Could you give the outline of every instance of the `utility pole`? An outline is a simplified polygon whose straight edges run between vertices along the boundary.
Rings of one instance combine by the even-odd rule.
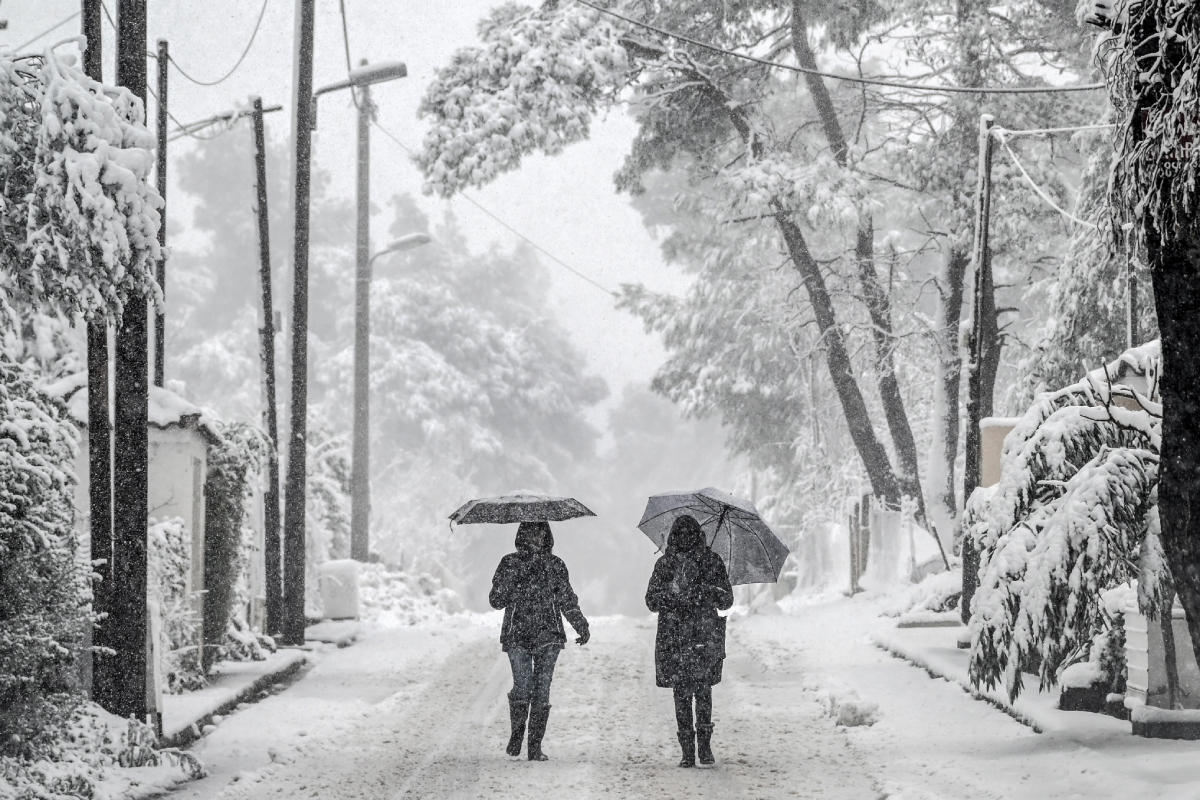
[[[294,204],[295,222],[293,268],[291,391],[287,481],[285,491],[284,540],[284,599],[283,644],[298,646],[304,644],[305,515],[307,399],[308,271],[312,110],[312,65],[314,42],[314,0],[297,0],[296,7],[293,109],[294,163]]]
[[[973,258],[975,272],[973,314],[968,369],[968,396],[966,406],[967,418],[965,436],[964,503],[981,483],[981,441],[980,420],[991,415],[993,402],[989,389],[994,385],[996,316],[989,244],[993,156],[994,152],[992,130],[994,119],[989,113],[980,116],[976,231]],[[978,585],[979,555],[965,539],[962,546],[963,590],[960,602],[960,614],[964,623],[969,622],[971,601]]]
[[[260,329],[265,421],[271,447],[267,459],[267,484],[264,496],[265,514],[264,549],[266,592],[266,628],[269,635],[275,636],[283,630],[283,598],[281,576],[281,564],[278,432],[275,363],[275,337],[270,254],[265,142],[262,99],[256,96],[253,100],[253,132],[255,147],[256,207],[258,224],[263,323]]]
[[[361,562],[369,561],[370,492],[369,385],[370,314],[371,269],[369,247],[370,188],[369,163],[369,129],[374,114],[369,85],[363,85],[358,94],[357,167],[357,213],[354,365],[354,400],[351,487],[351,558]],[[366,66],[368,62],[364,58],[360,66]]]
[[[165,265],[167,174],[168,80],[168,42],[160,38],[157,43],[158,102],[157,107],[157,135],[158,143],[156,173],[157,189],[165,204],[160,212],[161,222],[158,236],[160,245],[164,247],[163,254],[157,265],[156,279],[165,298]],[[154,333],[155,348],[154,361],[154,385],[163,388],[165,379],[165,315],[156,309]]]
[[[109,376],[108,321],[101,316],[87,322],[89,505],[90,555],[100,579],[94,583],[92,606],[96,614],[110,615],[113,601],[113,558],[111,434],[109,404]],[[94,627],[92,643],[92,697],[107,710],[115,707],[115,685],[119,680],[111,668],[111,659],[99,654],[99,648],[112,648],[111,620],[106,619]],[[102,81],[102,0],[82,0],[82,32],[87,42],[83,57],[83,69],[92,80]]]
[[[117,652],[112,660],[116,681],[111,711],[121,717],[147,718],[147,477],[148,355],[147,351],[148,305],[145,297],[128,297],[116,337],[114,426],[113,513],[113,594],[111,599],[111,646]],[[146,0],[119,0],[117,7],[117,57],[116,82],[145,102],[147,91],[146,36],[147,27]]]

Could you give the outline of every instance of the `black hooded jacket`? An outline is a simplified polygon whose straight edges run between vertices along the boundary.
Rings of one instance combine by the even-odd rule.
[[[562,618],[566,617],[578,635],[583,635],[588,629],[588,624],[579,607],[578,599],[570,584],[567,567],[560,558],[552,554],[553,540],[548,523],[522,523],[518,530],[515,552],[503,557],[494,575],[489,600],[492,607],[505,610],[501,636],[502,649],[506,652],[512,648],[531,650],[553,644],[564,647],[566,639]]]
[[[725,619],[716,612],[732,607],[733,593],[724,563],[708,546],[698,523],[692,517],[681,517],[673,526],[665,553],[656,563],[647,589],[646,602],[648,609],[659,614],[655,650],[656,684],[663,687],[713,685],[720,682],[725,651]]]

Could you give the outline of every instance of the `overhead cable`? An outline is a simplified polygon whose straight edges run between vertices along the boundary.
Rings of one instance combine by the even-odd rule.
[[[1006,130],[999,128],[992,128],[991,132],[1004,147],[1013,163],[1018,169],[1028,184],[1041,199],[1065,218],[1078,225],[1098,230],[1098,224],[1081,219],[1060,207],[1032,178],[1026,170],[1007,141]]]
[[[78,11],[39,33],[13,49],[14,53],[19,52],[31,44],[80,16],[83,11]]]
[[[618,293],[609,289],[548,251],[537,243],[503,220],[469,195],[460,191],[456,196],[461,197],[487,216],[514,235],[558,265],[611,297],[619,297]],[[376,121],[372,119],[372,124],[409,155],[413,155],[413,150],[406,145],[398,138]]]
[[[198,79],[188,74],[180,65],[173,55],[168,56],[169,60],[184,78],[193,83],[202,86],[214,86],[222,83],[233,75],[240,66],[248,54],[255,40],[261,26],[269,0],[263,0],[255,26],[248,42],[238,59],[224,76],[214,81],[206,81]]]
[[[988,94],[1026,94],[1089,91],[1105,89],[1107,85],[1100,83],[1056,87],[1052,86],[1030,87],[993,87],[941,86],[906,82],[889,79],[877,79],[842,75],[769,60],[734,51],[633,19],[585,0],[577,0],[580,4],[632,25],[708,50],[773,68],[854,83],[935,93]]]

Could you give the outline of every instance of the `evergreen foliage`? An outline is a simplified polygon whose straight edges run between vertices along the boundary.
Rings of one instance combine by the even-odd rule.
[[[84,653],[90,571],[81,561],[73,525],[71,462],[75,455],[77,433],[60,406],[34,388],[34,374],[0,350],[0,755],[31,757],[48,754],[82,699],[78,661]]]
[[[158,666],[165,693],[176,694],[200,688],[205,684],[199,646],[202,624],[199,607],[203,596],[188,590],[192,569],[192,533],[178,517],[159,522],[151,518],[148,527],[148,575],[149,597],[148,610],[152,627],[158,622]]]
[[[258,479],[269,442],[259,429],[244,423],[232,423],[220,426],[221,442],[208,447],[205,489],[205,525],[204,670],[208,671],[227,645],[227,634],[237,613],[237,587],[242,573],[242,556],[251,510],[248,503],[253,493],[253,481]]]
[[[980,550],[979,587],[972,604],[970,678],[989,687],[1002,683],[1013,699],[1022,691],[1022,670],[1037,670],[1042,689],[1053,683],[1064,666],[1086,658],[1096,636],[1114,628],[1114,618],[1104,608],[1101,593],[1139,578],[1139,606],[1152,618],[1159,605],[1166,578],[1157,537],[1156,490],[1161,439],[1161,408],[1157,402],[1158,344],[1154,342],[1125,352],[1119,359],[1061,390],[1041,395],[1006,439],[1000,484],[975,491],[964,513],[966,544]],[[1128,372],[1145,380],[1145,386],[1126,385],[1113,382]]]

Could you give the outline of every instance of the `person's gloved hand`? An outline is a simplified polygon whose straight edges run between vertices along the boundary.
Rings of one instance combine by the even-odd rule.
[[[582,632],[581,631],[575,640],[577,644],[581,646],[586,644],[590,639],[590,632],[586,627]]]

